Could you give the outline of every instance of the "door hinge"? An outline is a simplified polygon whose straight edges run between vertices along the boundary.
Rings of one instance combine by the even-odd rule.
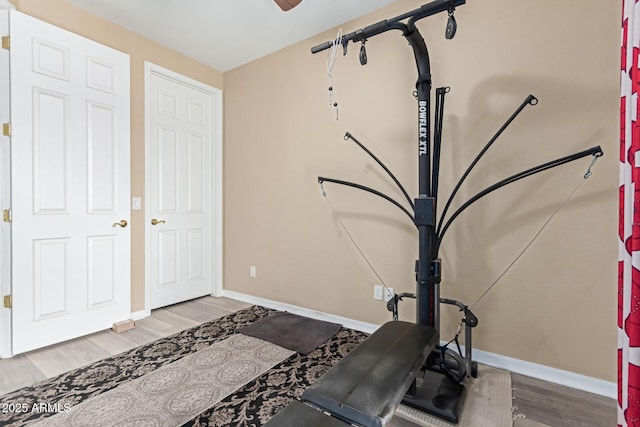
[[[4,307],[7,308],[11,309],[12,307],[12,295],[5,295],[3,299],[4,299]]]
[[[2,216],[3,218],[3,222],[11,223],[12,221],[12,213],[10,209],[4,209],[3,212]]]
[[[11,136],[11,123],[3,123],[2,127],[2,131],[4,136]]]
[[[2,42],[2,48],[8,50],[10,50],[10,36],[2,36],[1,40]]]

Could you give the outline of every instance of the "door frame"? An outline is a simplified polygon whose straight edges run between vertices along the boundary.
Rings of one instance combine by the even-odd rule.
[[[5,308],[2,301],[4,295],[10,295],[12,290],[11,275],[11,223],[6,223],[0,219],[0,257],[0,358],[7,358],[13,355],[11,343],[12,339],[12,316],[11,309]],[[11,138],[0,132],[0,210],[10,209],[11,185],[10,154]],[[0,98],[0,123],[10,123],[10,82],[9,51],[4,49],[0,48]],[[0,36],[9,35],[9,9],[4,3],[0,2]]]
[[[211,163],[215,169],[211,175],[213,180],[212,187],[214,193],[212,201],[212,250],[212,296],[222,296],[223,288],[223,265],[222,261],[223,239],[223,227],[222,222],[223,204],[222,166],[223,162],[222,131],[222,91],[206,84],[155,64],[146,60],[144,64],[145,72],[145,179],[144,202],[145,230],[145,301],[144,316],[150,315],[151,310],[150,293],[151,288],[150,277],[150,262],[151,228],[150,222],[151,218],[150,210],[147,202],[150,200],[150,143],[151,130],[150,125],[150,77],[154,74],[174,81],[211,95],[213,99],[212,121],[213,125],[212,146],[212,156]]]

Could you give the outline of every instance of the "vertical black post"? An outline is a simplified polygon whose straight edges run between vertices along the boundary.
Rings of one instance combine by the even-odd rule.
[[[431,79],[429,58],[426,43],[414,24],[410,22],[408,28],[404,35],[413,49],[418,71],[418,79],[416,85],[418,108],[418,138],[419,178],[418,187],[419,195],[415,202],[415,219],[418,230],[418,260],[416,264],[416,313],[417,323],[425,325],[434,326],[434,318],[435,300],[433,290],[432,253],[435,237],[435,202],[431,193],[431,151],[430,136],[431,130],[430,97],[432,84]]]

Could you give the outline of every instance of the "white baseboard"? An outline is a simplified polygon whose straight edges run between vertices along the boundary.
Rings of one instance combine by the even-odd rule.
[[[132,312],[130,318],[135,321],[148,317],[151,315],[150,310],[149,310],[144,309],[136,312]]]
[[[617,384],[591,377],[551,367],[480,350],[473,349],[473,360],[479,363],[538,379],[566,386],[613,399],[617,399]],[[285,311],[312,318],[341,324],[346,327],[368,333],[373,333],[380,325],[363,322],[312,310],[305,308],[236,292],[224,290],[223,296],[233,299],[281,311]]]
[[[223,296],[229,298],[281,311],[285,311],[315,319],[341,324],[345,327],[360,331],[371,334],[380,327],[378,325],[359,321],[334,315],[312,310],[306,308],[278,302],[237,292],[224,290]]]
[[[473,359],[479,363],[501,369],[507,370],[511,372],[577,389],[617,400],[617,383],[610,382],[576,373],[526,361],[484,351],[473,349]]]

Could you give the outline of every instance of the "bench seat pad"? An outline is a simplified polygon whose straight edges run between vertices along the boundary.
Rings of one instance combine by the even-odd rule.
[[[305,391],[301,398],[347,422],[367,427],[382,427],[388,422],[439,339],[439,333],[432,327],[401,321],[392,321],[383,325]]]

